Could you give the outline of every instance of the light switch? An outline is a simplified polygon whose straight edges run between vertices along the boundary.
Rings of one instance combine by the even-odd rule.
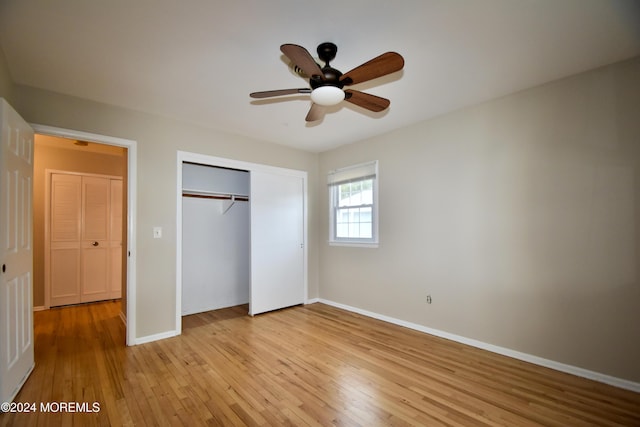
[[[162,236],[162,228],[160,227],[154,227],[153,230],[153,237],[156,238],[161,238]]]

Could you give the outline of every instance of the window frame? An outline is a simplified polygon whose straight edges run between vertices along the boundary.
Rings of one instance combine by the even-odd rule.
[[[329,210],[329,246],[344,246],[378,248],[379,244],[379,237],[378,228],[379,222],[378,207],[379,203],[378,194],[378,184],[379,178],[378,165],[378,161],[375,160],[329,171],[328,176]],[[339,192],[340,185],[344,184],[364,181],[370,179],[372,180],[371,224],[371,238],[337,237],[337,223],[339,207]],[[369,206],[367,203],[359,206]]]

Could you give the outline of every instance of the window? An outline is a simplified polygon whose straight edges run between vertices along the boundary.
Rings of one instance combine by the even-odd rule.
[[[377,247],[378,242],[377,223],[377,161],[375,161],[331,171],[328,175],[328,181],[330,197],[330,244],[360,245]]]

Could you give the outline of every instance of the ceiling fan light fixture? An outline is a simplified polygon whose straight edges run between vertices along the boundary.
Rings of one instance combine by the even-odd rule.
[[[336,105],[345,99],[345,94],[343,90],[335,86],[321,86],[314,89],[311,94],[311,98],[313,102],[319,105],[326,106],[331,106]]]

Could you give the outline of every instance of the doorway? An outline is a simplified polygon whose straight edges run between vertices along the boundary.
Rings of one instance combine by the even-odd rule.
[[[121,317],[126,327],[126,345],[136,345],[135,337],[135,210],[136,145],[135,141],[84,132],[34,124],[31,124],[38,138],[59,139],[58,143],[64,143],[72,145],[79,151],[91,147],[95,152],[112,153],[123,152],[122,163],[122,174],[125,182],[126,196],[123,200],[124,210],[126,214],[123,219],[123,236],[122,277],[123,289],[121,301]],[[41,309],[48,308],[44,301],[45,290],[42,289],[41,306],[37,299],[34,304]],[[44,279],[44,271],[39,272],[33,271]],[[45,182],[44,177],[40,177],[41,185]],[[63,167],[56,167],[56,169],[70,169]],[[36,198],[34,193],[34,203]]]

